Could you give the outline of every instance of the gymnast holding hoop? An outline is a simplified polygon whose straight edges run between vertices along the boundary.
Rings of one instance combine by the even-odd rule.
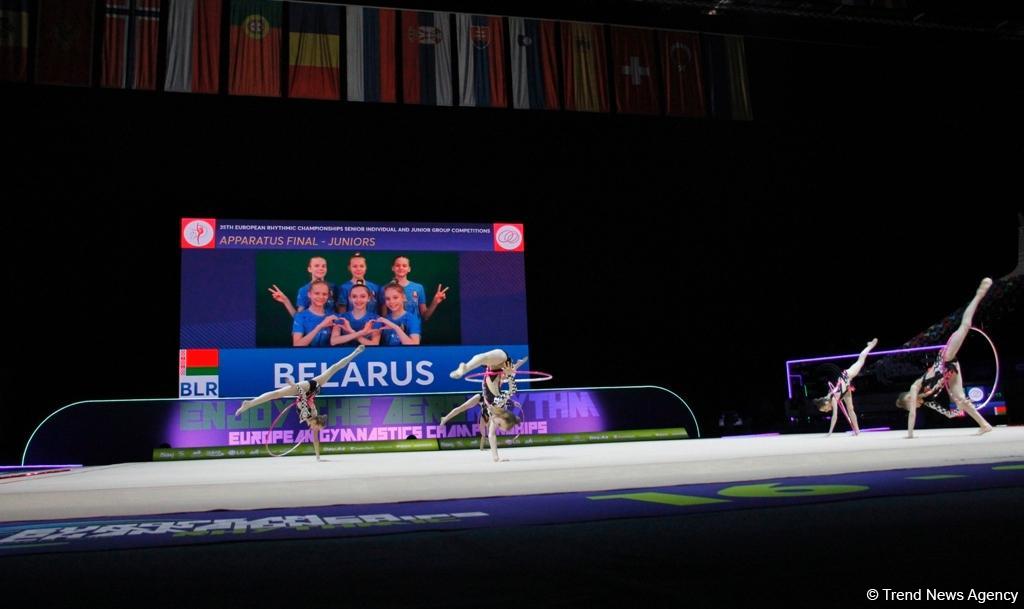
[[[483,450],[483,439],[486,426],[492,459],[496,462],[500,461],[497,449],[496,429],[500,426],[504,430],[509,431],[521,420],[508,409],[517,390],[515,377],[518,369],[526,362],[527,357],[513,363],[510,357],[504,350],[497,349],[473,356],[467,363],[460,363],[458,368],[450,373],[451,378],[460,379],[468,372],[482,366],[486,366],[483,374],[481,391],[440,419],[439,426],[443,426],[454,417],[483,402],[481,409],[480,429],[481,433],[481,450]],[[502,390],[503,383],[507,383],[507,389]]]
[[[838,413],[841,410],[851,426],[854,435],[858,435],[860,432],[853,404],[852,395],[853,387],[851,382],[860,372],[870,351],[877,345],[878,339],[876,338],[869,341],[853,365],[839,373],[835,383],[829,381],[829,393],[823,397],[815,399],[814,403],[821,412],[832,412],[831,421],[827,437],[831,436],[836,424]]]
[[[983,278],[973,298],[964,310],[959,327],[950,337],[945,345],[938,353],[935,363],[927,369],[924,375],[913,383],[908,391],[901,394],[896,403],[897,407],[908,410],[908,438],[913,438],[917,407],[925,406],[931,408],[948,417],[960,416],[966,412],[980,427],[978,436],[992,431],[992,426],[978,413],[970,399],[965,395],[960,367],[956,355],[968,333],[972,328],[972,318],[979,304],[993,283],[990,278]],[[943,391],[947,391],[951,401],[957,406],[953,410],[945,409],[933,400]]]
[[[319,431],[326,426],[326,416],[318,413],[314,399],[320,392],[327,381],[365,350],[365,345],[359,345],[354,351],[331,366],[321,374],[311,379],[290,384],[279,389],[267,392],[251,400],[245,400],[235,413],[236,417],[253,407],[271,400],[289,397],[294,397],[295,401],[278,415],[278,420],[294,405],[299,415],[300,422],[307,424],[310,428],[317,460],[320,461]],[[268,443],[267,450],[272,456],[283,456],[297,448],[301,441],[284,453],[271,453]],[[278,421],[276,419],[271,430]]]

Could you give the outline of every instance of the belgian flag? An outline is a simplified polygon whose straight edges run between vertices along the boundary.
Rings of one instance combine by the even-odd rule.
[[[289,7],[289,97],[297,97],[340,100],[340,41],[341,7],[293,3]]]

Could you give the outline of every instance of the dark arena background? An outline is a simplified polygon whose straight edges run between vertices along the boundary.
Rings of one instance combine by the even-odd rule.
[[[455,42],[450,50],[456,85],[453,106],[408,103],[410,84],[400,82],[397,103],[228,94],[228,1],[224,2],[218,93],[196,94],[165,91],[170,0],[162,2],[154,91],[104,86],[104,2],[88,2],[95,28],[83,85],[55,86],[39,79],[42,17],[63,3],[1,1],[3,20],[3,245],[7,354],[0,369],[0,580],[13,596],[41,606],[193,606],[294,604],[326,607],[617,606],[860,606],[949,597],[963,604],[1012,605],[1021,593],[1024,498],[1024,348],[1021,303],[1024,233],[1021,197],[1024,9],[1014,3],[829,0],[612,1],[541,4],[438,2],[425,6],[381,3],[392,8],[603,24],[607,111],[552,110],[462,106]],[[292,457],[159,462],[131,451],[145,432],[132,416],[103,420],[105,459],[40,464],[22,460],[27,441],[51,412],[78,400],[177,399],[182,218],[236,218],[322,222],[522,223],[524,229],[530,366],[554,374],[544,388],[659,386],[685,399],[701,432],[680,440],[503,447],[501,464],[476,450]],[[827,439],[829,419],[810,404],[822,388],[819,362],[786,364],[798,360],[857,353],[875,336],[881,351],[944,343],[983,276],[996,281],[974,318],[998,348],[999,388],[984,416],[997,427],[981,437],[969,417],[949,419],[922,408],[913,441],[894,399],[923,368],[924,357],[870,358],[855,393],[864,434],[853,437],[844,418]],[[701,32],[704,110],[687,116],[672,116],[663,96],[673,67],[655,56],[655,111],[635,112],[620,89],[614,26]],[[960,354],[969,380],[987,388],[995,374],[992,350],[974,333]],[[99,442],[87,415],[62,431],[68,448]],[[10,15],[23,5],[30,34],[19,51]],[[650,407],[641,390],[619,407]],[[280,51],[282,84],[289,76],[288,44]],[[566,63],[558,62],[557,93],[567,87]],[[722,39],[732,54],[719,64]]]

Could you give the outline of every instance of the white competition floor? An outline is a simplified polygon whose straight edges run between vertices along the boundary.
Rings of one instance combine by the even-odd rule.
[[[0,480],[0,521],[15,521],[154,514],[218,510],[301,507],[606,490],[763,479],[1024,460],[1024,427],[1001,427],[979,437],[975,428],[919,430],[913,440],[905,439],[905,431],[868,432],[858,436],[813,434],[516,448],[500,450],[505,462],[493,463],[489,454],[475,450],[330,456],[318,463],[313,457],[256,458],[174,462],[129,463],[74,469],[68,472]]]

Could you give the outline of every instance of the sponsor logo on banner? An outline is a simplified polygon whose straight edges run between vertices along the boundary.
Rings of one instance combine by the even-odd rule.
[[[523,224],[495,224],[493,229],[494,241],[494,251],[503,252],[521,252],[525,250],[524,232]]]
[[[215,246],[215,233],[216,219],[208,219],[182,218],[181,249],[213,249]]]

